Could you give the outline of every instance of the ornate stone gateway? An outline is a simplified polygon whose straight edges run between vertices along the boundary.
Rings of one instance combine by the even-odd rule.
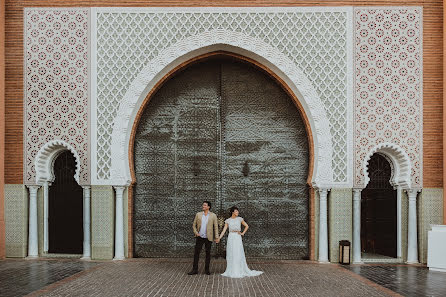
[[[308,173],[309,153],[306,129],[299,112],[289,97],[277,83],[262,71],[247,63],[227,57],[214,57],[193,65],[175,75],[153,96],[143,112],[135,137],[134,155],[136,182],[134,190],[134,257],[180,257],[192,254],[194,242],[191,229],[194,214],[200,210],[202,200],[212,201],[212,211],[218,214],[221,224],[229,215],[229,208],[234,205],[240,208],[241,214],[251,227],[244,240],[246,255],[250,257],[293,259],[306,259],[308,255],[308,188],[306,184]],[[225,244],[223,240],[219,245],[213,245],[214,255],[223,255]]]

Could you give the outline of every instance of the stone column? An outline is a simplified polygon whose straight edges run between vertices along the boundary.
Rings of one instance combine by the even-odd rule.
[[[361,193],[362,189],[353,189],[353,240],[352,245],[353,259],[353,263],[361,263]]]
[[[124,227],[123,204],[123,194],[125,187],[123,186],[115,186],[114,188],[116,192],[115,215],[115,251],[114,260],[123,260],[124,258]]]
[[[397,186],[397,236],[397,258],[402,258],[402,208],[402,188],[401,186]]]
[[[416,201],[418,190],[414,189],[408,189],[407,192],[409,197],[408,222],[408,244],[407,263],[411,264],[418,263],[418,254],[417,231],[417,212]]]
[[[48,229],[49,219],[49,188],[50,184],[47,180],[43,185],[44,195],[43,200],[44,198],[44,211],[43,209],[44,215],[43,213],[44,219],[43,223],[44,225],[44,242],[43,253],[47,253],[49,249],[49,233]]]
[[[28,245],[28,258],[33,258],[38,257],[38,239],[37,216],[37,190],[41,187],[33,185],[32,186],[28,186],[29,190],[29,227],[28,234],[29,232]]]
[[[328,189],[318,189],[320,199],[319,210],[319,251],[318,249],[319,256],[318,261],[324,263],[328,263],[328,234],[327,227],[328,223],[327,222],[327,199]]]
[[[91,259],[91,244],[90,235],[91,231],[90,224],[90,186],[83,186],[83,220],[83,232],[84,236],[83,243],[83,257],[80,259]]]

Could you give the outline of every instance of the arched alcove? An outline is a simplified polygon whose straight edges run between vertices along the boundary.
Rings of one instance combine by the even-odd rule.
[[[48,252],[61,253],[78,253],[82,252],[82,233],[83,235],[82,216],[83,212],[82,207],[82,188],[79,184],[80,166],[80,159],[78,154],[74,148],[69,144],[62,140],[52,140],[41,147],[35,158],[36,179],[35,183],[39,185],[43,185],[44,196],[43,207],[43,250],[46,254]],[[72,249],[73,244],[65,236],[73,232],[76,239],[77,245]],[[79,251],[79,235],[81,247]],[[70,243],[64,247],[64,242]],[[74,213],[74,218],[70,218]],[[73,227],[73,230],[67,230]],[[53,244],[49,244],[51,240]]]
[[[369,258],[378,255],[397,258],[397,191],[392,184],[392,162],[381,153],[375,153],[369,160],[368,167],[369,181],[366,187],[362,190],[361,197],[361,240],[362,252],[367,253]]]
[[[386,217],[388,222],[392,221],[389,226],[381,229],[388,229],[391,234],[389,237],[396,242],[396,254],[394,250],[384,253],[393,257],[402,258],[402,193],[403,189],[410,189],[411,185],[411,162],[409,157],[405,150],[398,145],[393,143],[381,143],[371,149],[364,159],[363,163],[364,181],[363,189],[361,195],[363,197],[378,197],[380,194],[373,193],[374,190],[388,194],[380,196],[387,196],[390,204],[381,209],[377,215]],[[388,173],[385,178],[387,185],[380,189],[376,187],[375,183],[371,184],[371,179],[370,164],[377,164],[372,159],[380,158],[383,164],[387,163]],[[361,208],[363,212],[361,216],[361,229],[364,229],[365,220],[366,220],[364,211],[365,204]],[[391,243],[392,250],[395,244]],[[386,202],[386,198],[383,198],[382,201]],[[361,243],[364,247],[364,242]]]
[[[83,189],[74,178],[75,166],[75,158],[71,151],[65,150],[58,154],[53,162],[53,180],[49,188],[48,199],[48,237],[49,239],[48,248],[48,253],[82,254],[83,248]]]

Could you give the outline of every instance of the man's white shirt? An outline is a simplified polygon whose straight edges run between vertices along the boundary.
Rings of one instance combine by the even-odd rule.
[[[209,217],[209,211],[206,216],[204,212],[203,212],[201,225],[199,233],[199,236],[202,238],[207,238],[207,232],[206,234],[207,229],[207,225]]]

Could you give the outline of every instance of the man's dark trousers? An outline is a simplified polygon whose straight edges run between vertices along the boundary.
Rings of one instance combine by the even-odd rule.
[[[196,243],[195,247],[194,256],[193,271],[198,271],[198,267],[199,255],[201,251],[203,244],[205,245],[206,256],[205,265],[205,271],[208,272],[209,270],[211,255],[211,249],[212,241],[210,241],[206,238],[203,238],[197,235],[196,239]]]

